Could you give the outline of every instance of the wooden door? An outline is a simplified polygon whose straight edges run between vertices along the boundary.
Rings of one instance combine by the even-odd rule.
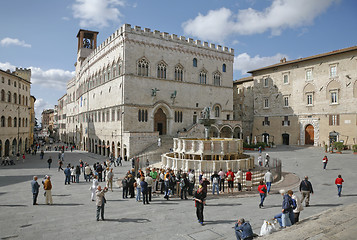
[[[305,129],[305,145],[314,145],[314,127],[311,125],[307,125]]]

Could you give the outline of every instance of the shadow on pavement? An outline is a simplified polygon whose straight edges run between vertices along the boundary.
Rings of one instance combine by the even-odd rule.
[[[335,207],[343,205],[344,204],[312,204],[314,205],[309,205],[309,207]]]
[[[60,197],[64,197],[71,196],[71,194],[55,194],[57,195],[52,194],[52,196]]]
[[[238,203],[226,204],[222,203],[224,204],[213,204],[210,203],[206,204],[207,207],[212,206],[218,206],[222,207],[227,206],[238,206],[243,204]]]
[[[122,219],[105,219],[105,221],[114,222],[128,222],[141,223],[145,223],[152,222],[148,219],[142,219],[138,218],[138,219],[120,218]]]
[[[8,204],[9,205],[4,204],[2,205],[0,205],[0,207],[28,207],[28,205],[18,205],[12,204],[14,205]]]
[[[56,204],[52,204],[52,206],[80,206],[85,204],[68,203],[66,204],[62,203],[64,204],[60,203],[62,204],[58,203],[59,204],[54,203]]]
[[[204,224],[225,224],[229,223],[233,225],[234,225],[234,223],[238,220],[215,220],[213,221],[204,221]]]
[[[180,203],[175,202],[168,200],[170,201],[162,201],[158,202],[160,201],[150,202],[150,204],[157,204],[158,206],[158,204],[162,205],[160,204],[165,205],[176,205]]]
[[[264,209],[269,208],[281,207],[282,205],[283,204],[271,205],[265,205],[265,203],[263,208],[266,208]]]
[[[341,197],[348,197],[353,196],[357,196],[357,194],[342,194]]]
[[[23,182],[29,182],[29,188],[31,191],[31,187],[30,183],[35,175],[21,175],[19,176],[0,176],[0,187],[6,186]]]

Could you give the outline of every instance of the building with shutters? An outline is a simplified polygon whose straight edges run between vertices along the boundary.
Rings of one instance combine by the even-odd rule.
[[[251,135],[250,139],[256,138],[260,142],[273,142],[277,144],[285,144],[323,146],[336,141],[341,141],[346,145],[353,145],[357,143],[357,46],[289,61],[282,59],[280,63],[250,71],[252,75],[252,84],[254,100],[251,104],[254,116],[253,124],[250,129]],[[241,84],[237,84],[243,89],[248,90]]]
[[[31,82],[31,70],[29,69],[16,68],[16,70],[12,72],[9,70],[6,71],[0,70],[0,146],[0,157],[7,156],[15,156],[17,153],[22,154],[30,147],[30,134],[34,132],[29,129],[33,126],[30,124],[31,118],[31,112],[33,112],[30,94]],[[32,142],[33,135],[31,139]]]

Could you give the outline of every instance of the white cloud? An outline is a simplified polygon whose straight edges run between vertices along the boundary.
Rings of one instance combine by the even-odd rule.
[[[288,56],[280,53],[277,53],[275,56],[261,57],[257,55],[253,57],[246,53],[242,53],[234,58],[234,62],[233,69],[236,71],[240,71],[242,75],[246,75],[248,71],[253,70],[270,65],[279,63],[281,59],[285,57],[286,58],[288,59]]]
[[[66,85],[69,80],[75,76],[75,72],[73,71],[68,71],[60,69],[54,69],[44,70],[40,68],[36,67],[27,67],[31,69],[31,81],[33,85],[39,85],[48,88],[54,88],[58,90],[66,89]],[[2,63],[0,61],[0,69],[4,70],[5,72],[8,68],[9,69],[13,72],[16,68],[16,67],[8,62]]]
[[[32,46],[29,44],[25,43],[25,41],[17,39],[6,37],[7,38],[3,38],[0,42],[1,46],[4,46],[5,47],[13,45],[18,46],[30,48]]]
[[[56,69],[42,70],[41,68],[35,67],[29,67],[31,70],[31,82],[34,84],[49,88],[62,89],[66,89],[66,85],[69,80],[75,76],[75,72],[68,71],[60,69]]]
[[[4,70],[5,71],[9,70],[13,71],[17,68],[15,66],[8,62],[2,63],[1,61],[0,64],[0,69]]]
[[[53,109],[54,107],[54,105],[47,102],[43,99],[41,98],[37,98],[34,105],[36,118],[37,118],[37,121],[40,125],[41,119],[41,113],[46,109]]]
[[[258,34],[270,31],[272,35],[280,35],[284,29],[300,27],[312,24],[314,19],[325,11],[331,5],[340,0],[274,0],[271,5],[262,11],[258,11],[251,8],[240,10],[235,14],[229,9],[223,7],[223,8],[216,10],[211,10],[205,15],[199,14],[194,20],[190,19],[182,24],[185,34],[191,35],[206,40],[221,42],[231,34],[247,35]]]
[[[108,26],[110,21],[111,22],[117,23],[121,20],[118,18],[122,16],[120,12],[117,7],[120,6],[124,6],[125,2],[122,0],[77,0],[72,6],[73,13],[73,17],[80,20],[80,27],[96,27],[100,28]]]
[[[67,21],[71,20],[70,19],[69,17],[62,17],[62,20]]]

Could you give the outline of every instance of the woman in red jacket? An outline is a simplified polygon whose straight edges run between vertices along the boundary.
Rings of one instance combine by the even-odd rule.
[[[260,181],[260,183],[258,187],[258,190],[260,195],[261,201],[259,205],[259,208],[263,207],[263,205],[266,195],[267,192],[267,188],[263,181]]]
[[[336,178],[335,183],[337,186],[338,192],[338,196],[341,197],[342,188],[342,184],[344,181],[341,176],[342,175],[338,175],[338,178]]]

